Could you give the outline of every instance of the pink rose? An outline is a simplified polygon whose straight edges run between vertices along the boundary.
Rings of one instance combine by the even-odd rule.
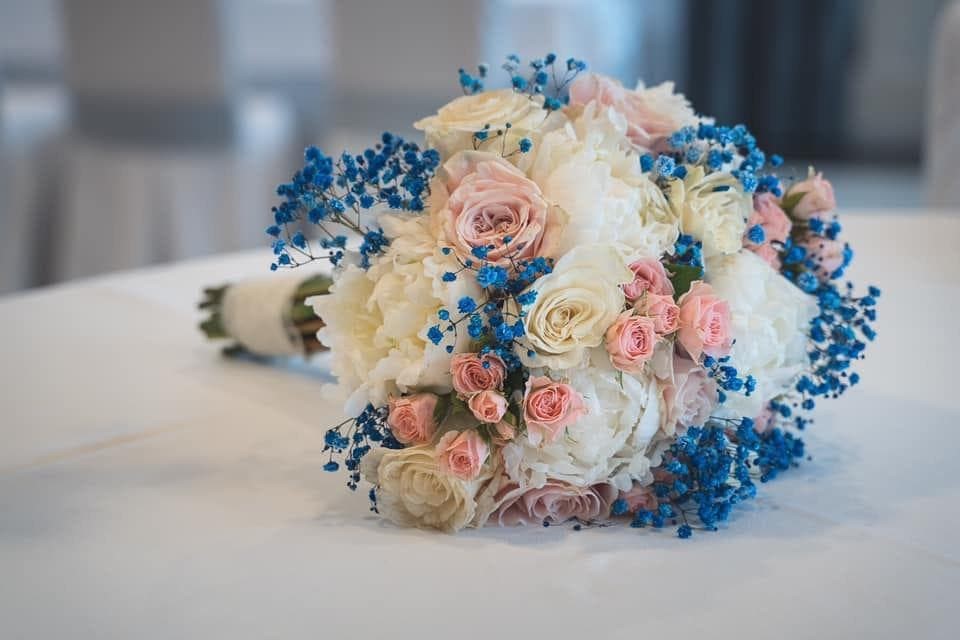
[[[554,442],[566,428],[587,412],[581,395],[568,384],[555,382],[544,376],[532,376],[527,381],[524,402],[524,418],[531,443],[538,445],[541,441]]]
[[[636,309],[653,320],[655,330],[659,336],[664,336],[670,334],[677,330],[679,325],[679,308],[674,301],[672,294],[663,295],[648,293],[637,302]]]
[[[652,486],[641,486],[637,483],[627,491],[620,493],[619,498],[624,500],[627,504],[627,509],[629,513],[635,513],[640,510],[655,511],[658,506],[658,501]]]
[[[626,299],[632,302],[640,298],[646,292],[664,295],[673,295],[674,289],[665,269],[659,260],[652,258],[648,258],[635,261],[628,266],[634,274],[634,280],[622,286]]]
[[[481,468],[489,453],[489,448],[477,431],[472,429],[460,432],[450,430],[442,436],[436,447],[440,469],[444,472],[466,481],[474,479],[480,474]]]
[[[753,212],[747,223],[748,230],[756,225],[760,225],[764,232],[765,238],[765,243],[774,242],[785,242],[792,228],[792,223],[781,207],[776,197],[770,193],[764,193],[753,197]]]
[[[820,217],[833,211],[837,207],[833,188],[830,182],[822,177],[822,173],[817,173],[800,182],[793,184],[786,193],[785,199],[798,192],[803,194],[798,203],[793,207],[792,212],[793,217],[802,220],[807,220],[813,217]]]
[[[575,107],[584,106],[594,101],[603,107],[610,107],[621,114],[627,121],[626,135],[635,146],[651,150],[681,127],[695,121],[695,115],[685,97],[674,93],[672,82],[646,89],[632,90],[625,89],[619,81],[599,74],[588,73],[579,75],[570,86],[570,105]]]
[[[621,314],[614,324],[609,327],[606,333],[606,349],[610,356],[613,366],[619,370],[632,373],[637,373],[641,371],[645,363],[652,357],[658,337],[653,319],[645,316],[635,315],[631,310]]]
[[[834,272],[845,264],[846,260],[845,254],[846,248],[845,243],[818,236],[808,236],[804,244],[809,257],[815,262],[817,274],[821,280],[829,279]]]
[[[782,265],[779,252],[773,245],[766,243],[759,245],[752,245],[748,246],[749,250],[759,257],[776,271],[780,271]]]
[[[718,358],[729,354],[732,344],[730,332],[730,312],[728,303],[714,294],[711,286],[703,281],[695,281],[679,301],[680,310],[678,339],[680,343],[694,361],[698,361],[703,353]]]
[[[431,441],[437,426],[434,414],[438,399],[436,395],[429,393],[419,393],[413,395],[396,398],[390,398],[387,422],[395,438],[403,444],[421,444]]]
[[[496,391],[489,390],[485,390],[472,395],[468,401],[468,406],[473,414],[480,422],[488,424],[496,424],[502,419],[507,410],[507,401],[505,397]]]
[[[587,487],[578,487],[555,480],[548,480],[544,486],[523,490],[514,485],[508,485],[500,490],[494,500],[502,501],[489,520],[500,526],[509,526],[539,524],[546,522],[550,524],[559,524],[574,518],[581,521],[588,522],[605,519],[609,516],[611,506],[617,495],[617,491],[611,484],[598,484]]]
[[[556,214],[548,205],[538,185],[529,179],[518,169],[498,156],[481,152],[466,152],[455,155],[445,166],[449,196],[445,206],[439,214],[444,236],[460,258],[476,260],[471,251],[478,247],[493,247],[487,254],[487,261],[504,266],[510,265],[510,257],[521,259],[551,255],[559,238],[560,229],[555,220]],[[510,238],[509,244],[503,243],[506,237]]]
[[[454,356],[451,362],[452,383],[455,390],[466,397],[480,391],[498,389],[502,386],[506,372],[506,368],[501,358],[494,354],[461,353]]]
[[[674,360],[673,380],[664,386],[663,392],[664,404],[664,421],[663,430],[669,437],[677,433],[683,434],[689,426],[702,426],[712,414],[718,403],[718,390],[716,381],[709,377],[705,369],[695,362],[687,358],[676,356]]]

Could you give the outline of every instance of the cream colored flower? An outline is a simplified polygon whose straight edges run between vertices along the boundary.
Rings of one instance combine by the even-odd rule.
[[[479,295],[479,289],[467,277],[448,284],[442,280],[443,273],[458,268],[452,257],[442,255],[425,216],[384,215],[379,222],[392,243],[367,271],[348,265],[336,278],[330,294],[313,299],[314,309],[327,325],[317,335],[331,350],[331,369],[347,398],[344,410],[348,415],[358,415],[368,402],[378,406],[385,404],[389,395],[416,390],[427,390],[442,394],[451,391],[450,363],[452,356],[446,350],[447,343],[433,344],[426,335],[429,327],[437,323],[437,312],[442,306],[453,307],[463,295]],[[456,346],[457,351],[465,350],[469,337],[463,331]]]
[[[414,124],[415,128],[425,132],[427,145],[438,150],[445,161],[459,151],[473,149],[473,134],[483,130],[487,124],[492,132],[503,128],[507,122],[512,126],[506,142],[510,149],[515,149],[520,138],[543,127],[550,114],[542,108],[542,97],[534,98],[510,89],[503,89],[462,96],[441,107],[437,114],[420,120]],[[495,142],[498,149],[502,141]]]
[[[757,390],[748,397],[740,393],[728,393],[723,409],[742,416],[753,417],[759,415],[765,402],[788,389],[808,362],[806,353],[807,335],[810,320],[816,315],[816,302],[750,251],[744,250],[734,255],[718,257],[707,261],[706,276],[716,295],[728,302],[731,313],[731,332],[734,339],[730,363],[737,368],[741,377],[753,375],[757,382]]]
[[[588,349],[602,344],[606,330],[617,318],[624,307],[625,299],[620,285],[633,281],[633,273],[626,266],[620,254],[611,245],[584,245],[576,247],[557,262],[552,273],[537,280],[530,289],[537,292],[536,301],[526,309],[527,314],[524,320],[526,336],[517,349],[518,355],[526,366],[565,369],[578,366],[584,362]],[[531,357],[527,352],[531,349],[536,353]]]
[[[560,241],[559,255],[577,246],[590,243],[613,244],[628,262],[641,257],[659,257],[672,248],[679,234],[678,220],[661,191],[642,171],[636,156],[625,137],[626,123],[622,115],[613,110],[590,103],[574,122],[546,134],[539,146],[534,148],[530,175],[542,187],[545,197],[569,216]]]
[[[740,250],[747,220],[752,212],[752,197],[744,192],[738,180],[728,172],[715,172],[707,175],[702,166],[688,166],[686,178],[670,180],[668,191],[669,201],[680,220],[680,229],[703,242],[704,257],[735,253]]]
[[[378,467],[377,508],[384,517],[401,526],[438,529],[452,533],[462,529],[474,518],[476,507],[475,497],[479,482],[466,482],[440,470],[434,447],[424,445],[389,451],[382,456]]]

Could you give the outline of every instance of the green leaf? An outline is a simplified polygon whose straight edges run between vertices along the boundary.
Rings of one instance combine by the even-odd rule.
[[[670,275],[670,279],[675,291],[675,298],[678,299],[690,289],[691,283],[703,277],[703,269],[690,265],[667,265],[666,267]]]
[[[788,193],[781,202],[781,207],[787,214],[792,216],[792,212],[795,207],[807,192],[802,191]]]

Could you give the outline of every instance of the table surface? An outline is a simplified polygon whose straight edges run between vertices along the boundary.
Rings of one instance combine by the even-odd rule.
[[[322,394],[323,365],[278,368],[222,359],[197,331],[195,305],[200,287],[265,273],[265,253],[232,255],[121,274],[0,298],[0,617],[4,638],[370,637],[386,632],[401,638],[549,637],[635,638],[640,635],[736,637],[750,632],[782,638],[871,637],[955,638],[960,555],[956,541],[960,525],[960,397],[954,375],[959,358],[957,318],[960,313],[960,216],[903,211],[845,216],[847,237],[859,251],[852,277],[883,286],[877,341],[862,366],[863,384],[839,401],[823,403],[807,439],[812,460],[767,486],[718,533],[698,533],[685,542],[665,532],[615,527],[577,531],[563,527],[468,531],[455,536],[394,528],[368,513],[365,497],[348,493],[342,476],[322,472],[322,429],[339,414]]]

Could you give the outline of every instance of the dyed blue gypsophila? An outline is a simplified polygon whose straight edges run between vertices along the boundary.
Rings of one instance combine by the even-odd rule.
[[[549,53],[545,56],[532,59],[524,66],[519,55],[511,54],[506,57],[501,67],[508,75],[510,85],[515,91],[532,96],[544,96],[543,103],[545,109],[552,111],[562,108],[569,100],[567,93],[569,85],[577,75],[587,69],[587,65],[584,61],[569,57],[564,63],[560,63],[555,53]],[[471,73],[462,68],[458,70],[459,85],[465,94],[471,95],[484,91],[489,66],[482,64],[477,67],[476,73]]]
[[[340,464],[333,459],[335,455],[341,457],[343,465],[349,473],[347,485],[352,491],[357,489],[360,478],[360,461],[375,445],[393,449],[402,448],[402,444],[395,439],[386,423],[387,411],[385,407],[376,408],[369,404],[360,415],[355,418],[349,419],[327,430],[324,437],[324,452],[329,451],[329,458],[323,469],[331,472],[339,470]]]
[[[728,392],[739,393],[750,397],[756,389],[757,381],[751,374],[741,378],[738,369],[730,364],[731,356],[725,356],[721,358],[715,358],[709,355],[704,357],[702,364],[707,371],[708,376],[715,380],[719,388],[719,399],[722,405]]]
[[[429,182],[440,163],[439,153],[432,149],[424,150],[394,134],[384,133],[379,143],[357,155],[344,153],[338,158],[328,157],[315,147],[306,148],[304,167],[294,174],[290,182],[279,185],[276,192],[284,200],[273,208],[274,224],[267,228],[267,234],[274,238],[273,248],[276,259],[271,268],[294,267],[320,259],[328,259],[336,264],[342,261],[347,239],[334,233],[335,225],[345,226],[363,239],[360,251],[362,264],[367,267],[371,256],[379,254],[388,244],[381,230],[366,228],[362,213],[377,206],[385,206],[392,209],[415,212],[423,211],[425,198],[429,193]],[[314,245],[299,228],[305,221],[320,227],[322,237],[318,246],[326,253],[314,252]]]

